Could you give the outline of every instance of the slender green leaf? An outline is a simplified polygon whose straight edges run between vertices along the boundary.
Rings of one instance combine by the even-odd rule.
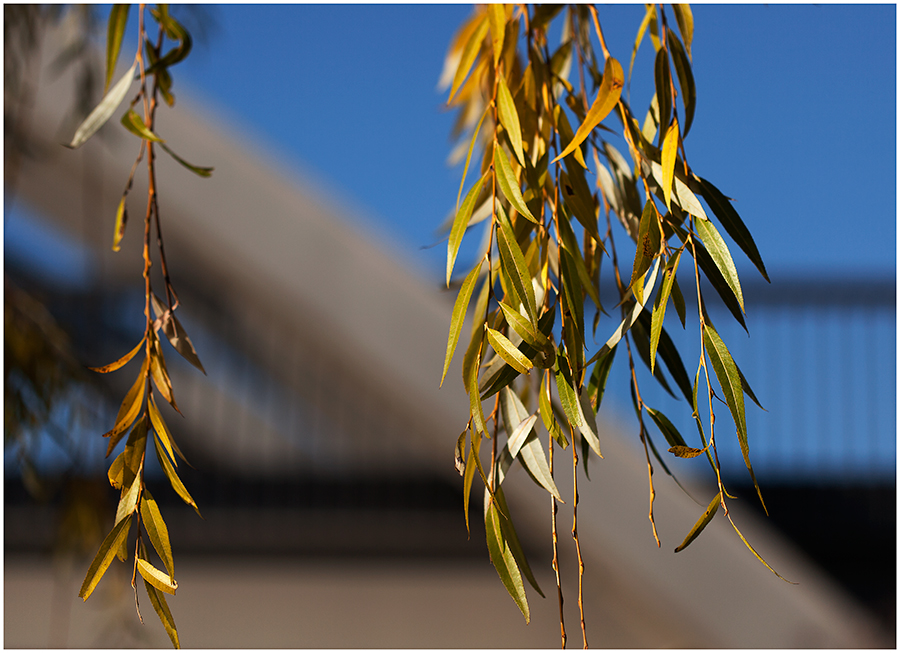
[[[535,330],[532,324],[520,312],[501,301],[498,303],[504,315],[506,321],[521,338],[529,345],[537,349],[543,349],[552,348],[552,345],[547,337],[539,331]]]
[[[473,429],[472,436],[472,441],[468,455],[463,480],[463,493],[464,513],[467,531],[467,536],[470,536],[469,515],[469,507],[471,495],[471,490],[474,478],[476,468],[475,459],[475,448],[480,442],[480,433]]]
[[[670,258],[664,270],[663,280],[657,294],[652,315],[650,336],[650,350],[651,374],[654,370],[656,355],[668,300],[673,284],[683,249],[678,249]]]
[[[596,126],[601,123],[618,103],[624,83],[624,74],[620,63],[611,56],[607,58],[601,84],[597,95],[584,120],[567,146],[553,161],[553,163],[570,154],[586,139]]]
[[[729,235],[738,245],[767,281],[770,281],[765,266],[755,243],[748,229],[732,205],[729,199],[722,194],[711,182],[699,177],[694,177],[699,186],[698,191],[706,201]]]
[[[179,649],[181,648],[174,620],[163,593],[145,580],[144,581],[145,588],[152,605],[172,642],[174,648]]]
[[[565,449],[568,445],[568,441],[555,418],[549,394],[549,377],[546,375],[542,382],[539,395],[539,411],[544,425],[550,435]]]
[[[131,523],[131,516],[118,522],[103,541],[95,557],[90,566],[82,585],[78,596],[86,601],[93,591],[108,568],[120,547],[127,539]]]
[[[503,534],[507,544],[522,573],[536,591],[544,598],[546,598],[533,574],[522,547],[511,519],[504,517],[511,514],[507,504],[505,498],[502,488],[498,487],[495,495],[500,515],[500,523]]]
[[[726,401],[736,426],[737,435],[744,460],[758,494],[762,507],[766,510],[762,495],[749,459],[749,450],[743,393],[739,372],[727,348],[711,324],[706,324],[703,330],[704,346],[721,387]]]
[[[683,139],[689,133],[696,107],[696,89],[690,62],[681,43],[672,30],[668,30],[667,34],[669,46],[681,89],[681,95],[685,111],[685,121]]]
[[[501,525],[501,516],[495,503],[490,501],[485,516],[485,523],[487,543],[491,559],[504,585],[525,618],[526,623],[530,622],[530,610],[528,605],[521,574],[503,532]]]
[[[133,109],[129,109],[123,116],[121,120],[122,125],[130,132],[145,140],[162,143],[162,139],[160,138],[147,127],[143,120]]]
[[[564,412],[570,423],[574,427],[582,427],[585,423],[580,404],[576,393],[571,381],[571,377],[568,371],[564,356],[561,351],[557,357],[557,364],[554,368],[555,375],[558,394]]]
[[[141,517],[151,542],[163,562],[174,584],[174,562],[167,527],[161,515],[158,505],[149,492],[145,489],[142,495],[140,505]]]
[[[478,383],[478,371],[480,366],[481,358],[480,353],[483,347],[483,336],[472,363],[471,370],[467,376],[464,372],[464,377],[468,379],[468,384],[465,390],[468,392],[470,401],[470,412],[472,419],[473,429],[486,434],[488,433],[483,413],[482,400],[479,394]]]
[[[161,148],[181,165],[199,176],[206,178],[210,177],[212,172],[214,171],[214,167],[206,167],[196,166],[186,161],[169,148],[164,142],[160,142]]]
[[[690,531],[683,542],[675,550],[675,554],[683,550],[696,539],[696,538],[714,517],[721,502],[721,493],[718,493],[712,500],[703,514]]]
[[[451,316],[451,323],[443,371],[440,384],[441,386],[445,377],[457,345],[464,321],[470,299],[481,268],[480,260],[464,280],[456,300]]]
[[[447,264],[446,271],[446,282],[448,288],[449,286],[453,268],[458,254],[458,251],[473,211],[477,199],[488,174],[487,172],[471,188],[461,206],[453,223],[448,242]]]
[[[641,216],[635,257],[631,279],[629,284],[639,305],[644,305],[645,301],[643,293],[643,286],[641,281],[653,262],[654,259],[658,257],[662,243],[662,238],[659,226],[659,219],[653,199],[648,199]]]
[[[678,206],[685,211],[702,219],[708,219],[707,215],[700,202],[684,180],[683,173],[676,160],[675,172],[674,179],[673,196]],[[642,162],[644,173],[651,175],[662,190],[663,185],[662,170],[661,164],[654,160],[647,161],[645,158]]]
[[[667,208],[671,209],[671,197],[673,189],[674,176],[677,153],[679,141],[679,129],[677,117],[673,117],[672,121],[666,131],[663,142],[662,151],[662,178],[664,198]]]
[[[686,443],[678,430],[662,412],[645,405],[646,410],[665,438],[671,447],[687,447]]]
[[[106,60],[106,74],[104,88],[104,94],[108,91],[116,65],[121,48],[122,41],[129,13],[130,5],[126,4],[114,4],[110,11],[108,26]]]
[[[727,514],[729,520],[736,532],[747,547],[761,563],[779,578],[786,582],[793,585],[799,584],[791,581],[790,581],[782,576],[771,567],[750,544],[739,530],[734,523],[730,514]]]
[[[615,357],[616,348],[614,345],[610,350],[596,361],[589,381],[588,390],[588,395],[593,398],[593,411],[595,414],[599,411],[610,371]]]
[[[78,148],[106,123],[124,99],[134,79],[137,61],[131,67],[109,91],[97,106],[78,127],[71,142],[67,147],[74,149]]]
[[[497,206],[497,222],[499,226],[497,242],[502,267],[512,282],[518,297],[524,306],[533,325],[537,327],[537,307],[530,273],[523,254],[517,242],[510,223],[502,207]]]
[[[518,213],[535,224],[539,224],[538,220],[532,214],[524,200],[519,185],[506,154],[496,141],[493,148],[493,159],[497,182],[504,196]]]
[[[487,15],[483,14],[479,21],[478,25],[464,46],[458,66],[452,82],[448,102],[450,104],[459,88],[468,75],[471,68],[479,52],[481,44],[487,34],[489,27],[489,23],[487,19]]]
[[[505,78],[501,74],[498,78],[497,102],[499,118],[501,123],[507,131],[513,150],[520,165],[525,167],[525,158],[522,141],[522,132],[518,115],[513,98],[507,85]]]
[[[726,244],[714,226],[710,221],[700,219],[694,222],[697,230],[708,252],[737,299],[742,311],[744,311],[743,295],[736,269]]]

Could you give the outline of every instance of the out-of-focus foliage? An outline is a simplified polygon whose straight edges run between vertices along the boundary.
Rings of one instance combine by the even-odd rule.
[[[685,146],[698,100],[692,69],[693,16],[688,5],[647,5],[627,67],[607,47],[601,26],[602,10],[591,5],[480,5],[457,32],[448,50],[442,82],[449,90],[448,104],[457,110],[455,160],[464,162],[456,216],[449,228],[446,280],[451,285],[461,243],[469,229],[484,232],[484,246],[461,284],[453,311],[443,374],[445,379],[468,314],[472,331],[463,339],[462,380],[470,399],[470,419],[456,445],[457,466],[464,479],[465,510],[476,469],[485,487],[484,511],[490,557],[509,592],[528,622],[530,614],[522,576],[538,590],[517,539],[501,485],[510,466],[519,463],[552,497],[554,568],[557,574],[556,502],[562,499],[553,479],[554,449],[570,447],[576,472],[572,496],[573,532],[581,573],[583,569],[577,532],[577,464],[580,456],[586,473],[590,456],[603,457],[595,421],[615,353],[628,357],[630,389],[647,464],[652,532],[658,543],[653,512],[653,464],[670,473],[664,454],[682,458],[705,457],[716,479],[718,494],[677,550],[685,548],[721,508],[729,515],[716,450],[716,401],[728,406],[751,479],[744,397],[753,393],[710,320],[700,279],[704,279],[744,328],[744,298],[725,233],[767,279],[765,266],[749,232],[727,197],[689,167]],[[670,394],[681,393],[697,423],[699,435],[686,440],[663,413],[644,403],[633,364],[636,353]],[[668,306],[673,303],[679,322],[669,317],[669,327],[686,327],[684,292],[696,293],[698,310],[694,320],[702,346],[693,383],[663,323]],[[655,54],[652,75],[655,92],[647,108],[632,109],[626,90],[637,53],[648,37]],[[614,218],[634,242],[633,262],[613,236]],[[648,416],[668,444],[667,451],[658,449],[646,424]],[[601,295],[601,271],[616,282],[616,295]],[[599,330],[603,347],[588,360],[586,344]],[[484,437],[491,440],[489,459],[481,449]],[[476,179],[464,194],[467,179]]]

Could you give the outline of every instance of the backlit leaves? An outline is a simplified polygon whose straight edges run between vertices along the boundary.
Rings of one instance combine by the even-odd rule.
[[[125,98],[134,79],[137,63],[135,63],[108,92],[101,101],[76,130],[72,140],[68,145],[69,148],[76,149],[86,142],[101,127],[106,123]]]

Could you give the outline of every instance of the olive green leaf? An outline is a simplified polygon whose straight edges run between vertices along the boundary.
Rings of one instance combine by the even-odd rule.
[[[740,374],[727,348],[715,330],[710,324],[706,324],[703,330],[704,346],[723,392],[726,403],[731,413],[736,426],[737,435],[744,460],[756,489],[763,508],[767,511],[749,457],[749,450],[743,393]]]
[[[180,644],[173,616],[167,604],[164,594],[144,579],[145,588],[152,605],[172,642],[174,648],[180,649]]]
[[[525,159],[522,141],[522,131],[518,115],[513,98],[507,85],[505,78],[502,75],[498,77],[497,98],[497,103],[499,118],[501,123],[507,131],[513,150],[520,165],[525,167]]]
[[[671,447],[687,447],[686,443],[678,430],[662,412],[645,405],[646,410],[665,438]]]
[[[117,208],[114,230],[114,240],[112,248],[115,252],[120,251],[120,243],[124,235],[127,220],[126,196],[124,193]]]
[[[117,370],[129,362],[137,353],[141,348],[145,340],[143,337],[135,348],[118,360],[113,363],[100,367],[88,367],[90,370],[101,373],[108,373]]]
[[[473,211],[475,203],[489,173],[486,172],[472,187],[466,196],[459,210],[453,223],[448,241],[448,247],[446,273],[446,282],[449,288],[452,272],[461,243]]]
[[[501,301],[498,302],[507,322],[513,329],[523,340],[527,344],[536,349],[545,350],[552,347],[552,345],[547,337],[539,331],[518,311]]]
[[[487,336],[488,340],[498,355],[512,367],[519,372],[523,374],[527,373],[533,366],[530,360],[522,354],[508,338],[498,331],[487,327]]]
[[[645,301],[643,293],[643,286],[641,281],[655,259],[659,254],[662,243],[662,237],[659,227],[659,221],[656,207],[652,199],[647,199],[640,221],[638,238],[632,274],[629,286],[633,292],[638,304],[644,305]]]
[[[149,492],[145,489],[141,498],[140,505],[141,517],[151,542],[163,562],[174,584],[174,562],[167,527],[161,515],[158,505]]]
[[[476,452],[475,448],[480,442],[481,437],[477,430],[473,430],[472,435],[472,441],[467,458],[463,483],[464,514],[467,531],[467,536],[470,536],[469,515],[469,506],[473,481],[476,468],[475,460]]]
[[[206,167],[196,166],[186,161],[169,148],[164,142],[160,141],[161,148],[180,164],[184,167],[193,172],[199,176],[206,178],[210,177],[212,172],[214,171],[214,167]]]
[[[671,198],[673,187],[675,167],[679,140],[679,129],[677,117],[673,117],[672,122],[666,131],[663,142],[662,151],[662,178],[664,198],[667,208],[671,209]]]
[[[537,327],[537,307],[530,273],[509,221],[502,207],[497,206],[497,222],[499,226],[497,244],[500,255],[501,265],[512,283],[518,298],[524,306],[533,325]]]
[[[684,540],[674,551],[677,553],[683,550],[690,545],[714,517],[721,502],[721,493],[718,493],[713,499],[699,519],[692,528]]]
[[[482,400],[479,394],[478,383],[478,372],[481,360],[481,351],[483,347],[483,335],[481,342],[477,348],[476,353],[471,363],[471,367],[467,375],[465,361],[464,362],[464,378],[468,379],[466,389],[469,395],[470,403],[470,412],[472,419],[473,429],[486,434],[488,433],[483,413]]]
[[[530,622],[530,611],[527,601],[520,571],[503,532],[501,525],[502,518],[494,501],[490,501],[485,516],[485,526],[487,543],[491,560],[495,567],[502,582],[525,618],[526,623]]]
[[[466,78],[478,54],[481,44],[485,37],[489,29],[489,25],[486,14],[482,14],[477,27],[470,36],[463,49],[459,63],[451,85],[450,93],[448,99],[448,104],[451,103],[457,91],[462,83]]]
[[[187,31],[178,21],[168,14],[167,5],[163,4],[151,10],[151,13],[170,38],[180,43],[146,71],[146,74],[155,74],[159,71],[167,68],[185,59],[192,49],[192,40],[190,35]]]
[[[740,308],[744,312],[744,306],[741,286],[733,260],[725,242],[713,224],[707,220],[700,219],[695,222],[697,231],[717,267],[738,301]]]
[[[699,177],[693,177],[699,186],[698,191],[706,201],[729,235],[738,245],[767,281],[769,280],[763,261],[751,234],[729,200],[711,182]]]
[[[502,389],[500,395],[501,408],[509,437],[507,444],[507,449],[512,458],[518,456],[526,469],[536,483],[545,489],[558,500],[562,502],[562,498],[549,470],[546,455],[534,429],[537,418],[536,414],[529,415],[517,395],[507,387]]]
[[[587,392],[589,397],[593,398],[594,411],[595,415],[601,405],[610,370],[615,357],[616,347],[614,346],[596,361],[589,382]]]
[[[673,284],[683,249],[678,249],[669,259],[664,270],[663,280],[657,294],[652,315],[650,337],[650,350],[651,374],[654,370],[656,355],[668,300]]]
[[[539,396],[539,410],[544,426],[553,438],[565,449],[568,445],[568,440],[556,421],[549,394],[549,375],[542,380]]]
[[[701,449],[685,446],[673,446],[668,451],[677,457],[682,458],[693,458],[707,451],[707,448]]]
[[[195,502],[176,473],[171,463],[166,456],[162,454],[163,445],[159,442],[158,435],[155,449],[157,457],[165,474],[173,488],[185,503],[193,507],[197,513],[202,519],[202,516]]]
[[[690,62],[680,41],[672,30],[668,30],[667,34],[669,46],[681,89],[685,113],[685,121],[683,137],[686,137],[691,127],[696,107],[696,89]]]
[[[446,352],[443,371],[440,384],[441,386],[448,370],[451,361],[461,332],[470,299],[481,268],[481,261],[479,261],[464,280],[456,300],[451,316],[451,323]]]
[[[177,582],[142,558],[137,558],[137,568],[144,580],[159,590],[174,595],[177,589]]]
[[[683,38],[688,55],[691,55],[691,47],[694,29],[694,23],[691,9],[689,4],[673,4],[673,8],[676,16],[676,20]]]
[[[146,125],[143,120],[133,109],[129,109],[123,116],[121,120],[122,125],[129,131],[142,139],[154,142],[163,142],[161,138],[151,131]]]
[[[750,544],[743,535],[734,523],[731,515],[726,513],[731,524],[735,531],[747,547],[761,563],[779,578],[786,582],[793,585],[797,585],[798,583],[790,581],[782,576],[771,567]]]
[[[502,488],[498,487],[495,496],[500,516],[500,523],[502,531],[508,546],[521,570],[522,573],[532,586],[541,596],[546,598],[535,578],[523,550],[511,519],[507,519],[506,516],[511,514],[506,502]]]
[[[614,57],[607,57],[601,84],[597,95],[584,120],[567,146],[552,162],[554,163],[560,159],[572,153],[607,116],[619,101],[624,83],[624,74],[620,63]]]
[[[497,182],[504,196],[518,213],[535,224],[540,224],[532,214],[524,200],[519,185],[506,154],[495,140],[493,151],[493,159]]]
[[[78,596],[86,601],[93,591],[108,568],[120,547],[127,539],[131,523],[131,515],[117,523],[103,541],[95,557],[90,566],[82,585]]]
[[[134,78],[137,61],[131,67],[109,91],[96,107],[78,127],[71,142],[66,146],[72,149],[76,149],[89,139],[101,127],[107,122],[126,96]]]
[[[114,4],[111,9],[109,17],[107,39],[106,66],[106,74],[104,88],[104,93],[107,92],[113,75],[121,48],[122,41],[129,13],[130,5],[126,4]]]
[[[671,75],[668,58],[668,51],[664,48],[659,48],[656,54],[655,63],[655,88],[657,101],[659,109],[658,120],[659,125],[669,125],[673,107],[672,104]],[[662,138],[662,132],[660,134]]]

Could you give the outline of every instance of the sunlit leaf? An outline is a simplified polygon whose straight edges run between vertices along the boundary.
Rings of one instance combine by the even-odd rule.
[[[123,195],[117,208],[114,230],[114,240],[112,248],[115,252],[120,251],[120,243],[124,235],[127,221],[126,195]]]
[[[149,492],[145,489],[141,498],[140,505],[141,517],[151,543],[168,571],[170,577],[174,584],[174,562],[167,527],[161,515],[158,505]]]
[[[685,446],[673,446],[668,451],[672,453],[677,457],[682,458],[693,458],[705,452],[707,448],[701,449]]]
[[[167,371],[164,358],[159,345],[159,340],[154,337],[151,347],[150,364],[151,375],[155,385],[159,391],[163,396],[175,410],[180,412],[174,399],[171,381]]]
[[[659,254],[662,243],[662,236],[660,231],[658,214],[653,200],[648,198],[641,216],[633,269],[629,286],[633,291],[638,304],[643,305],[645,300],[641,281],[655,259]]]
[[[180,644],[174,620],[163,593],[145,580],[144,581],[145,588],[152,605],[172,642],[174,648],[180,649]]]
[[[712,223],[706,220],[698,219],[695,224],[697,231],[704,243],[708,252],[737,299],[742,311],[744,311],[743,295],[736,269],[726,244]]]
[[[168,147],[164,142],[160,142],[161,148],[180,164],[192,172],[202,177],[206,178],[210,177],[212,172],[214,171],[214,167],[206,167],[196,166],[184,160]]]
[[[491,559],[504,585],[525,618],[526,623],[530,622],[530,612],[520,572],[513,555],[503,534],[500,521],[502,517],[493,501],[490,501],[485,516],[485,523],[487,543]]]
[[[118,360],[108,365],[100,367],[88,367],[90,370],[101,373],[108,373],[117,370],[129,362],[140,350],[145,341],[143,337],[134,349]]]
[[[505,498],[502,488],[498,487],[495,496],[500,515],[500,525],[506,542],[515,560],[520,568],[521,572],[541,597],[545,597],[531,570],[531,569],[519,540],[512,521],[503,516],[511,514],[507,504]]]
[[[149,141],[163,143],[162,139],[160,138],[147,127],[143,120],[133,109],[129,109],[123,116],[121,120],[122,125],[129,131],[141,138]]]
[[[673,188],[674,174],[679,138],[679,130],[677,117],[673,117],[672,122],[666,131],[662,148],[662,178],[664,197],[667,208],[671,209],[671,197]]]
[[[520,337],[529,345],[538,349],[545,349],[551,347],[551,343],[545,335],[536,330],[529,320],[516,310],[501,301],[500,300],[499,305],[507,322]]]
[[[675,12],[676,20],[683,38],[688,55],[691,55],[691,48],[694,29],[694,23],[691,9],[689,4],[673,4],[673,8]]]
[[[137,61],[131,67],[109,91],[97,106],[80,125],[76,131],[71,142],[67,147],[74,149],[78,148],[103,126],[117,109],[126,96],[134,78]]]
[[[159,590],[174,595],[177,589],[177,582],[172,579],[165,573],[158,569],[142,558],[137,558],[137,568],[144,580]]]
[[[539,396],[539,410],[544,426],[553,438],[565,449],[568,445],[568,441],[565,435],[560,428],[553,411],[549,394],[549,377],[546,375],[542,381]]]
[[[683,178],[683,174],[676,162],[673,191],[673,197],[680,208],[689,213],[702,219],[708,219],[707,215],[698,199],[685,182]],[[661,189],[663,184],[662,177],[662,167],[657,161],[644,159],[642,162],[644,173],[652,176]]]
[[[475,459],[475,447],[480,441],[481,435],[475,430],[472,431],[472,440],[466,464],[465,473],[463,480],[464,514],[467,531],[467,535],[470,535],[469,516],[469,506],[471,495],[471,490],[476,468]]]
[[[464,373],[464,377],[468,379],[468,384],[465,390],[468,392],[470,401],[470,411],[474,430],[487,434],[487,428],[483,413],[482,400],[479,393],[478,384],[478,371],[481,359],[480,352],[483,343],[483,339],[472,362],[471,369],[467,375]],[[464,371],[465,373],[465,360],[464,362]]]
[[[110,11],[107,34],[106,73],[104,88],[104,93],[107,92],[113,75],[121,48],[122,41],[129,13],[130,5],[126,4],[114,4]]]
[[[120,490],[123,488],[124,480],[125,452],[123,451],[115,458],[108,471],[108,479],[112,487]]]
[[[506,13],[503,4],[492,3],[486,5],[492,39],[493,61],[496,68],[502,54],[506,20]]]
[[[466,78],[478,54],[481,44],[485,37],[489,28],[489,24],[486,13],[479,18],[479,22],[477,27],[472,33],[463,49],[461,57],[452,82],[450,93],[448,99],[448,104],[452,102],[454,96],[462,83]]]
[[[652,315],[650,337],[650,350],[651,374],[654,370],[656,355],[668,300],[683,249],[678,249],[670,258],[664,270],[664,276],[659,290],[657,294]]]
[[[690,531],[683,542],[674,551],[677,553],[685,549],[702,531],[712,519],[716,513],[721,501],[721,493],[718,493],[712,500],[703,514]]]
[[[155,449],[157,457],[164,472],[173,488],[186,504],[192,506],[199,516],[203,518],[196,504],[175,471],[171,463],[166,456],[161,454],[163,445],[159,442],[158,435]]]
[[[749,459],[749,450],[743,393],[740,375],[731,355],[724,343],[711,325],[707,324],[703,330],[704,346],[723,392],[725,400],[733,417],[742,454],[764,510],[766,510],[762,495]]]
[[[127,539],[131,522],[131,516],[117,523],[103,541],[95,557],[90,566],[82,585],[78,596],[86,601],[93,591],[108,568],[120,547]]]
[[[529,415],[518,397],[508,388],[504,388],[500,394],[501,408],[509,437],[507,448],[512,458],[518,456],[525,468],[538,485],[545,489],[558,500],[562,502],[562,498],[549,470],[546,455],[534,429],[537,418],[536,414]]]
[[[103,436],[110,438],[106,455],[110,454],[118,442],[137,417],[143,402],[144,391],[146,387],[146,379],[148,363],[146,356],[143,364],[135,382],[128,392],[119,409],[114,428]]]
[[[561,154],[554,159],[553,163],[573,152],[589,135],[594,128],[602,122],[616,105],[619,100],[624,83],[624,74],[620,63],[614,57],[608,57],[606,62],[602,80],[597,96],[582,123],[571,140]]]
[[[519,185],[506,154],[496,141],[493,148],[493,159],[497,182],[503,195],[517,212],[535,224],[539,224],[537,220],[532,214],[524,200]]]
[[[159,439],[163,444],[170,458],[177,468],[177,462],[173,449],[177,450],[177,447],[160,413],[152,396],[148,399],[148,411],[153,428]]]
[[[786,582],[793,585],[797,585],[797,583],[790,581],[782,576],[771,567],[750,544],[743,535],[734,523],[731,517],[731,515],[726,513],[731,524],[735,531],[747,547],[761,563],[779,578]]]
[[[501,265],[506,271],[516,291],[517,295],[526,309],[533,325],[537,326],[537,307],[530,273],[526,264],[524,256],[515,238],[514,233],[507,217],[501,206],[497,207],[497,222],[499,226],[497,244],[501,260]]]
[[[457,214],[452,226],[448,242],[446,278],[447,287],[449,288],[452,272],[461,243],[473,211],[475,203],[489,173],[486,172],[472,187],[466,196]]]
[[[499,118],[501,123],[507,131],[513,150],[520,165],[525,167],[525,158],[522,141],[522,132],[518,115],[513,98],[507,85],[504,76],[498,76],[497,99],[497,103]]]
[[[508,338],[498,331],[487,327],[487,336],[488,340],[496,352],[511,366],[518,371],[523,374],[527,373],[533,365],[529,359],[522,354]]]
[[[448,370],[451,361],[460,335],[473,289],[481,268],[481,261],[472,269],[464,280],[456,300],[451,316],[451,323],[440,386],[441,386]]]

